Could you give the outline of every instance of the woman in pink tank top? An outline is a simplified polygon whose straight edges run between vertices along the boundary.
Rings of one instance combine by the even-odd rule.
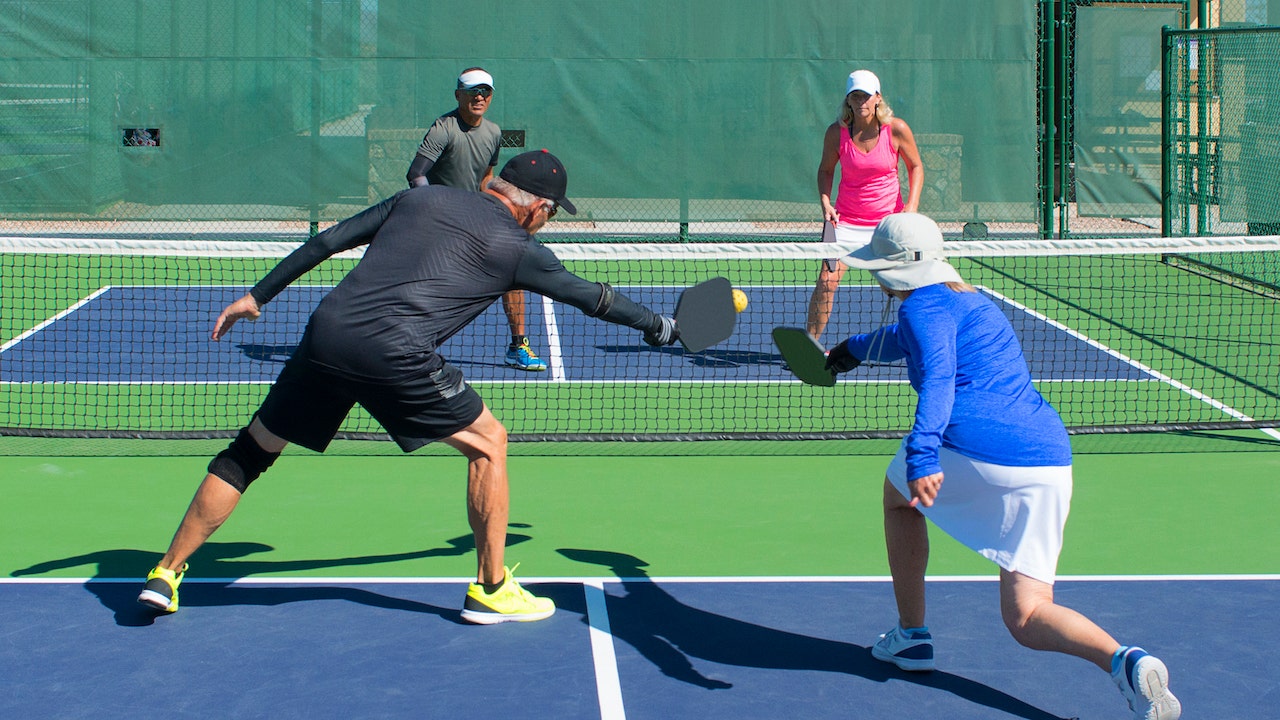
[[[913,133],[906,122],[896,117],[881,95],[879,80],[870,70],[857,70],[849,75],[839,119],[826,128],[822,155],[817,174],[817,181],[824,220],[836,226],[837,232],[847,239],[851,234],[869,242],[872,229],[883,217],[896,212],[917,212],[924,179],[923,167]],[[816,339],[821,337],[829,320],[837,287],[846,267],[835,259],[823,262],[808,308],[807,330]],[[908,195],[905,200],[900,196],[899,159],[907,167]],[[831,195],[837,164],[840,168],[840,181],[834,206]]]

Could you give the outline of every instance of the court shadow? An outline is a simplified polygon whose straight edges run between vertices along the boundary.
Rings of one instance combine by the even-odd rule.
[[[460,556],[474,551],[474,539],[471,534],[446,540],[447,546],[416,551],[341,558],[295,560],[239,560],[251,555],[273,551],[273,546],[252,542],[208,542],[191,557],[190,564],[199,571],[189,579],[218,578],[215,582],[200,581],[184,583],[181,594],[181,606],[271,605],[319,599],[339,599],[376,607],[431,613],[460,623],[458,608],[445,609],[349,587],[245,587],[233,585],[231,581],[257,575],[287,573],[329,568],[364,566],[423,558]],[[94,574],[85,584],[85,589],[96,597],[103,606],[113,612],[117,625],[140,626],[152,624],[156,614],[135,602],[145,574],[158,560],[158,553],[133,549],[111,549],[45,562],[11,572],[11,577],[28,577],[81,566],[95,566]],[[507,547],[531,540],[528,535],[507,533]],[[138,577],[137,583],[119,582],[123,578]]]
[[[1227,445],[1253,445],[1264,451],[1273,451],[1280,448],[1280,440],[1260,435],[1228,435],[1221,432],[1185,430],[1186,431],[1172,431],[1164,434],[1176,440],[1169,445],[1177,445],[1176,439],[1184,438],[1209,440]]]
[[[448,362],[461,369],[497,369],[510,370],[513,377],[529,376],[536,378],[546,373],[528,373],[506,365],[505,361],[499,356],[494,359],[484,359],[474,357],[449,357]]]
[[[200,582],[183,585],[181,593],[181,608],[241,606],[276,606],[290,603],[326,600],[338,600],[378,608],[434,615],[456,624],[465,624],[460,615],[461,591],[457,607],[442,607],[418,601],[389,596],[361,588],[337,585],[265,586],[249,587],[227,583]],[[125,627],[142,627],[151,625],[162,615],[136,602],[140,585],[126,583],[89,581],[85,587],[105,607],[113,612],[116,624]]]
[[[762,365],[781,365],[783,361],[780,355],[776,353],[710,348],[697,353],[688,352],[678,345],[655,347],[644,345],[603,345],[596,348],[602,352],[609,354],[638,353],[642,352],[663,354],[683,358],[693,365],[713,367],[720,366]]]
[[[732,684],[703,675],[691,664],[690,657],[721,664],[755,668],[827,672],[853,675],[882,684],[891,680],[911,683],[950,693],[966,701],[1028,720],[1066,720],[984,684],[946,672],[906,673],[872,658],[869,647],[784,631],[719,615],[684,604],[648,578],[645,561],[625,553],[578,549],[557,549],[560,554],[574,561],[606,567],[619,578],[626,578],[624,596],[608,595],[610,626],[613,637],[631,646],[670,678],[708,689],[727,689]],[[585,600],[564,597],[562,607],[579,611],[586,617]]]
[[[236,346],[247,358],[259,361],[284,363],[292,356],[297,349],[297,344],[281,345],[243,343]]]

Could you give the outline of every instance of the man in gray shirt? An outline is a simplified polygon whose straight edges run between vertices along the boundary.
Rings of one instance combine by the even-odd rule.
[[[456,109],[439,117],[428,130],[406,174],[410,187],[430,184],[480,191],[487,185],[497,164],[501,140],[501,128],[483,116],[489,107],[494,89],[492,76],[482,68],[472,67],[463,71],[458,78],[455,95],[458,105]],[[525,331],[525,294],[521,291],[512,291],[503,296],[503,305],[511,333],[511,341],[504,360],[509,365],[525,371],[545,371],[548,365],[531,350]]]

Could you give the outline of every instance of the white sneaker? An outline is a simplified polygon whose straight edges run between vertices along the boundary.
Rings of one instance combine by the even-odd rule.
[[[872,655],[875,659],[894,664],[903,671],[922,672],[935,670],[933,642],[927,628],[916,629],[908,634],[896,623],[894,628],[881,636],[871,649]]]
[[[1181,702],[1168,690],[1168,672],[1164,663],[1137,646],[1125,648],[1117,672],[1112,673],[1112,678],[1128,702],[1135,720],[1178,720],[1181,716]]]

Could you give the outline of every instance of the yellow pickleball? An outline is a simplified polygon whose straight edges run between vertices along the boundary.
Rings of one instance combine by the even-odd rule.
[[[748,299],[746,294],[742,291],[736,288],[732,290],[732,296],[734,308],[737,313],[743,312],[746,308],[748,304]]]

